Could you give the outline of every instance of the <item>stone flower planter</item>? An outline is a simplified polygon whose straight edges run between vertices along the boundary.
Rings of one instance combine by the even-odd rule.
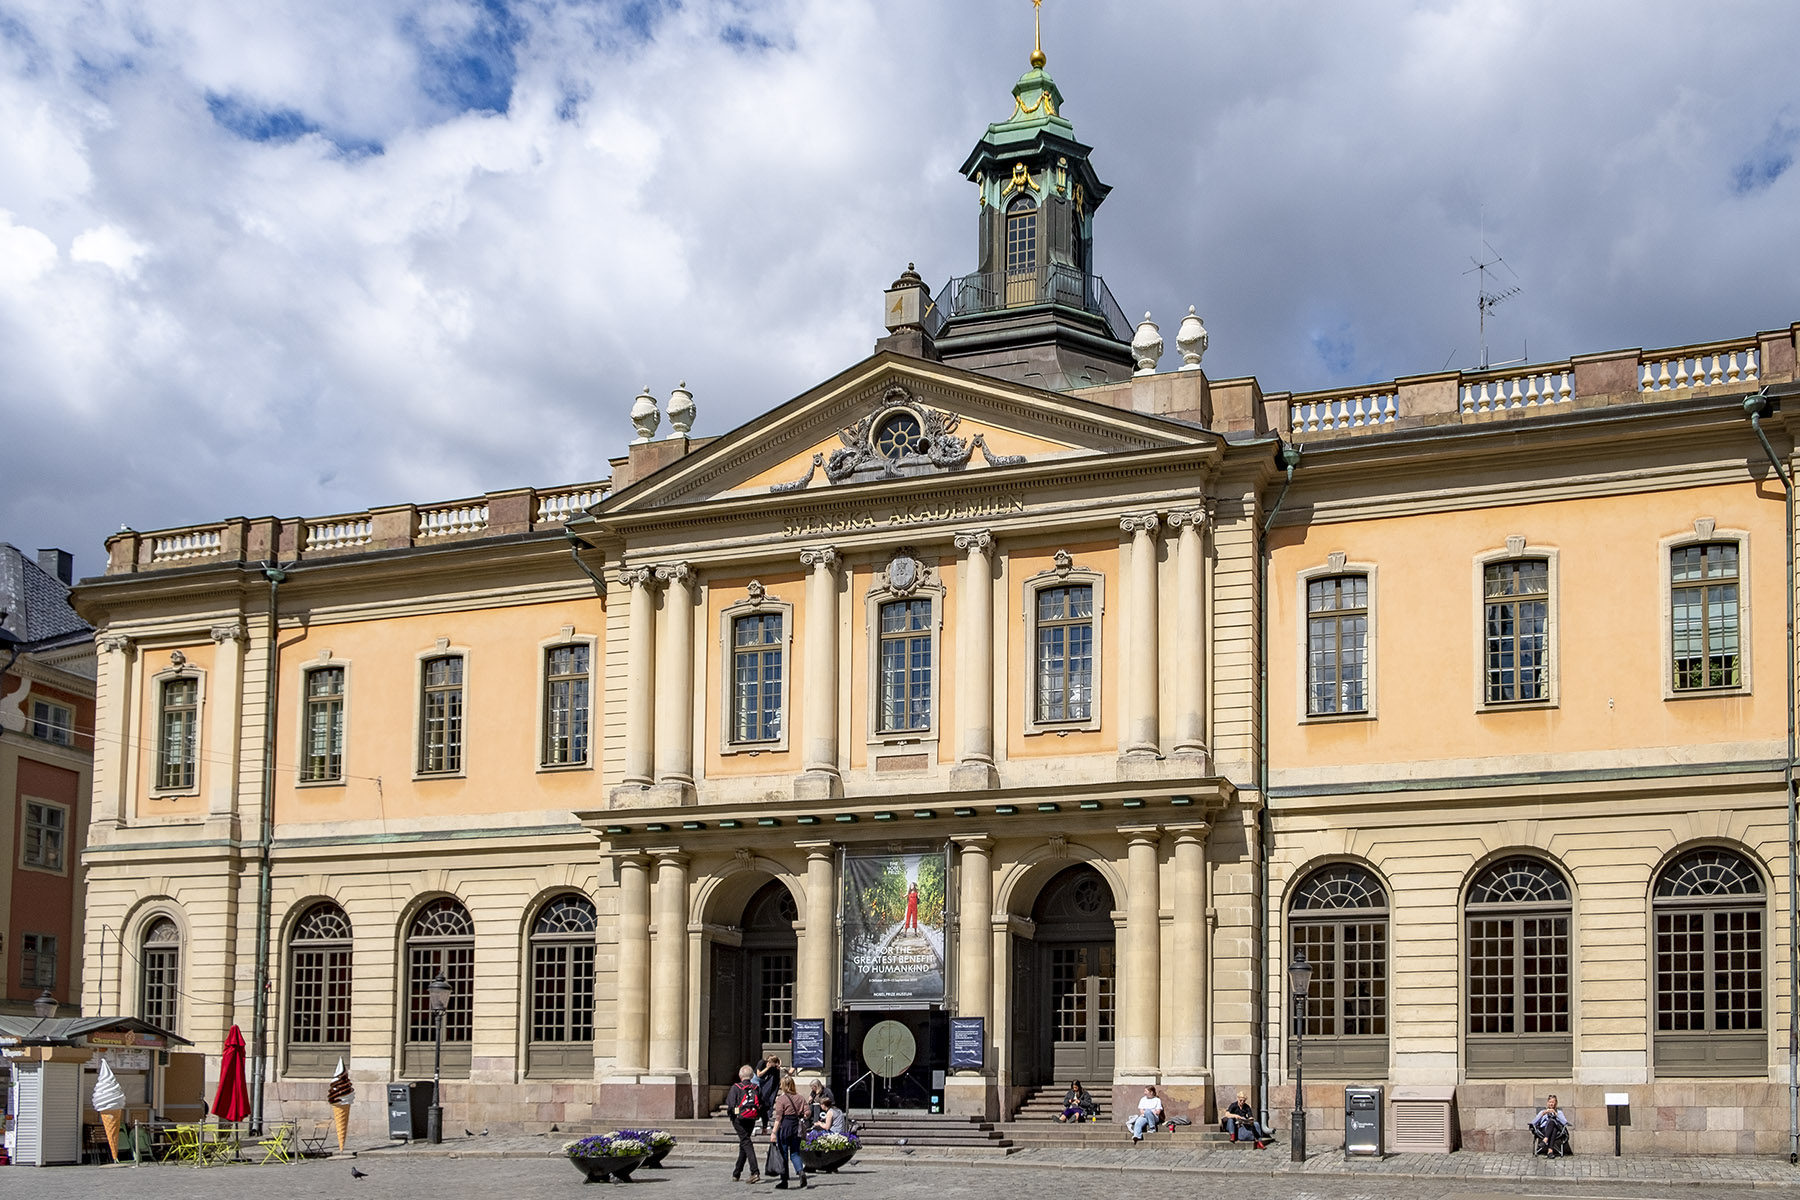
[[[838,1168],[848,1163],[857,1152],[856,1146],[844,1149],[828,1151],[818,1151],[802,1148],[801,1156],[808,1172],[835,1173]]]
[[[631,1174],[651,1156],[644,1154],[608,1155],[577,1157],[569,1158],[575,1167],[585,1175],[587,1183],[606,1181],[621,1182],[628,1180]]]

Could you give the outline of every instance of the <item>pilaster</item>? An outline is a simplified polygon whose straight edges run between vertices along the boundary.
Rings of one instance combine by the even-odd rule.
[[[994,754],[994,665],[992,555],[993,537],[988,530],[975,530],[955,535],[954,545],[966,555],[962,591],[959,597],[958,667],[958,760],[950,775],[951,788],[958,790],[980,790],[999,786]]]
[[[1204,507],[1169,513],[1169,528],[1178,531],[1175,573],[1177,616],[1171,659],[1176,707],[1173,725],[1173,756],[1197,761],[1190,768],[1194,774],[1211,774],[1205,717],[1205,671],[1207,631],[1205,616],[1205,531],[1209,520]]]
[[[1161,759],[1159,617],[1159,576],[1156,538],[1161,525],[1160,516],[1153,512],[1121,517],[1120,530],[1132,536],[1128,577],[1129,638],[1126,649],[1128,715],[1120,761],[1121,777],[1136,778],[1154,774]]]
[[[656,566],[655,577],[665,585],[662,639],[656,653],[659,666],[655,698],[654,761],[657,802],[665,805],[694,803],[694,622],[696,574],[686,562]]]
[[[803,565],[813,568],[806,584],[805,659],[802,732],[803,769],[794,786],[797,799],[825,799],[843,795],[839,761],[837,697],[839,676],[837,551],[830,546],[803,549],[800,558]]]

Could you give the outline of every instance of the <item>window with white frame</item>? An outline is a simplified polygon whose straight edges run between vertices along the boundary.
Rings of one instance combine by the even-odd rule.
[[[928,596],[893,600],[880,604],[878,664],[879,676],[877,732],[885,734],[930,730],[932,720],[933,652],[933,602]]]
[[[1484,622],[1484,702],[1497,705],[1549,699],[1550,597],[1550,564],[1544,558],[1515,558],[1486,563],[1483,569]]]
[[[196,781],[199,680],[190,676],[176,676],[162,681],[159,692],[159,723],[157,761],[157,789],[162,790],[192,789]]]
[[[26,933],[21,936],[20,982],[25,987],[49,989],[56,987],[56,979],[58,939],[54,936],[37,933]]]
[[[784,676],[784,622],[782,612],[758,612],[734,617],[731,623],[732,657],[731,742],[738,745],[780,741]]]
[[[59,872],[63,870],[65,860],[67,809],[60,805],[45,801],[27,800],[25,806],[21,861],[24,866]]]
[[[344,721],[346,670],[341,666],[312,668],[305,673],[304,704],[305,749],[302,765],[302,779],[306,782],[336,782],[342,780],[345,733]]]
[[[175,1030],[179,1009],[179,996],[181,937],[174,920],[162,916],[153,921],[144,932],[139,958],[140,970],[140,998],[139,1017],[166,1030]]]
[[[464,658],[460,655],[442,655],[424,660],[421,669],[421,686],[419,774],[453,774],[462,771],[464,738]]]
[[[74,710],[68,706],[45,700],[34,698],[31,703],[29,729],[32,737],[63,746],[72,746],[74,739]]]
[[[1095,588],[1089,583],[1039,587],[1035,594],[1035,711],[1037,723],[1084,722],[1092,719],[1095,702]]]
[[[1654,1063],[1659,1075],[1760,1075],[1767,1070],[1765,889],[1760,875],[1742,854],[1723,847],[1699,847],[1683,853],[1659,872],[1652,891],[1655,1004]]]
[[[545,667],[542,766],[578,766],[588,763],[590,747],[590,672],[591,646],[585,642],[549,647],[545,652]]]
[[[1717,541],[1674,547],[1670,552],[1672,686],[1678,692],[1736,688],[1742,685],[1740,598],[1740,547],[1736,541]]]
[[[1352,573],[1310,579],[1306,584],[1307,630],[1307,713],[1311,716],[1366,713],[1370,708],[1369,669],[1369,579],[1366,574]]]

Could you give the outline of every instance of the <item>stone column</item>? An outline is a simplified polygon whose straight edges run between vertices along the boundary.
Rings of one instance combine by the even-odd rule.
[[[1161,998],[1160,973],[1161,944],[1158,842],[1161,832],[1154,826],[1122,829],[1129,842],[1125,934],[1122,961],[1125,973],[1122,1017],[1117,1045],[1118,1070],[1127,1083],[1153,1082],[1158,1072]]]
[[[1168,526],[1179,531],[1176,566],[1177,619],[1172,661],[1175,689],[1174,754],[1205,757],[1208,753],[1205,720],[1205,665],[1204,570],[1206,514],[1204,509],[1170,512]],[[1198,769],[1203,774],[1210,769],[1203,765]]]
[[[132,697],[136,684],[136,647],[129,637],[108,634],[97,638],[103,698],[100,708],[95,753],[96,798],[94,820],[96,826],[122,827],[128,823],[131,803],[129,788],[131,749],[138,742],[131,724],[134,709]]]
[[[627,568],[620,571],[621,582],[630,589],[627,674],[625,756],[623,781],[626,785],[647,786],[654,782],[655,689],[655,578],[650,568]]]
[[[967,555],[963,591],[959,597],[958,670],[958,761],[951,773],[951,787],[960,790],[986,789],[998,786],[994,754],[993,702],[994,674],[991,552],[994,538],[986,529],[957,534],[953,544]]]
[[[991,854],[994,842],[984,834],[955,836],[959,852],[960,894],[957,947],[956,1014],[962,1017],[979,1017],[985,1020],[985,1069],[979,1072],[964,1070],[949,1076],[946,1083],[946,1110],[954,1115],[998,1119],[997,1075],[994,1048],[992,890]]]
[[[796,799],[821,799],[842,795],[839,760],[837,699],[839,679],[837,553],[831,546],[802,550],[801,563],[812,568],[806,590],[805,655],[802,732],[802,772],[795,782]]]
[[[1174,837],[1172,961],[1180,984],[1173,989],[1170,1001],[1170,1073],[1197,1081],[1207,1071],[1206,999],[1210,991],[1205,927],[1206,913],[1205,848],[1210,826],[1202,822],[1168,828]]]
[[[209,759],[209,819],[230,821],[237,817],[240,737],[242,723],[245,631],[241,624],[234,622],[213,627],[209,634],[218,646],[208,687],[206,723],[202,744]],[[303,760],[306,748],[299,746],[298,755]]]
[[[834,992],[835,961],[834,949],[836,888],[835,879],[834,846],[828,841],[795,843],[807,856],[805,926],[805,939],[797,982],[795,1016],[806,1019],[826,1019],[828,1031]]]
[[[684,792],[691,790],[694,780],[693,757],[694,658],[693,653],[695,575],[686,562],[657,566],[655,576],[666,584],[663,639],[657,653],[660,667],[655,710],[655,756],[657,784],[673,784]]]
[[[644,855],[630,854],[617,857],[620,891],[619,943],[617,965],[615,1075],[635,1075],[645,1073],[649,1064],[650,943],[649,938],[650,899],[648,861]]]
[[[1126,652],[1128,664],[1128,716],[1123,756],[1151,761],[1160,757],[1158,566],[1156,536],[1161,522],[1155,512],[1121,518],[1121,530],[1132,535],[1132,550],[1129,577],[1130,637]]]
[[[657,907],[651,991],[649,1069],[652,1075],[684,1075],[687,1069],[688,960],[688,858],[673,848],[654,851],[659,861],[656,890]]]

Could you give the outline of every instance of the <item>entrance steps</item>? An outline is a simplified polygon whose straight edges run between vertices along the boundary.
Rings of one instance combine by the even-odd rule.
[[[1005,1157],[1012,1143],[994,1124],[970,1118],[908,1111],[870,1113],[864,1110],[849,1113],[861,1127],[861,1139],[864,1147],[933,1153],[953,1152],[984,1156]],[[623,1128],[650,1127],[669,1130],[684,1144],[734,1146],[737,1138],[728,1120],[721,1114],[711,1118],[624,1122]],[[599,1131],[622,1127],[616,1123],[595,1123]]]
[[[1013,1122],[1048,1122],[1054,1125],[1061,1124],[1055,1119],[1063,1113],[1063,1098],[1067,1090],[1064,1086],[1051,1085],[1039,1088],[1022,1104],[1013,1117]],[[1093,1124],[1104,1126],[1112,1124],[1112,1097],[1110,1088],[1100,1094],[1091,1093],[1098,1104],[1098,1115]]]

